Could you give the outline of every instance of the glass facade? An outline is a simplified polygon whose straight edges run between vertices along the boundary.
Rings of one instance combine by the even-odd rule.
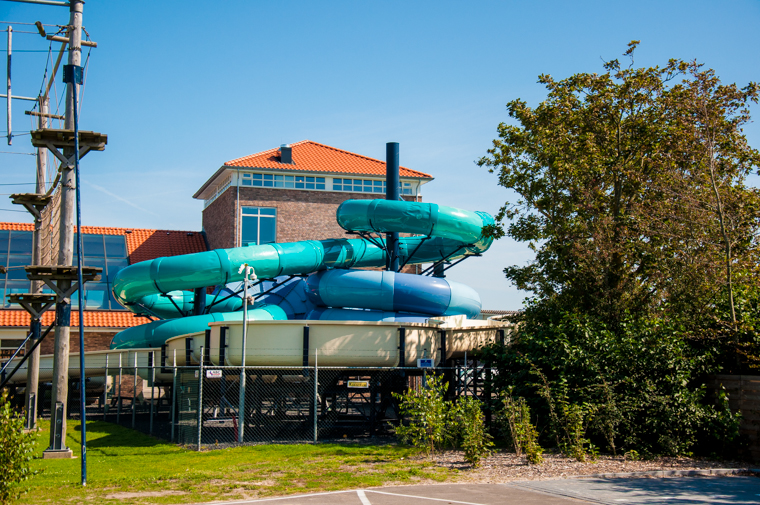
[[[247,174],[242,174],[241,185],[246,186],[287,188],[294,189],[298,189],[325,190],[325,177],[298,176],[263,174]]]
[[[359,192],[385,194],[386,190],[386,181],[357,179],[347,179],[333,178],[333,191]],[[413,195],[412,184],[407,182],[399,182],[400,195]]]
[[[330,181],[324,177],[299,176],[267,174],[249,173],[241,173],[240,186],[317,190],[327,190],[347,192],[356,192],[385,194],[385,180],[379,180],[332,178],[332,187],[328,189]],[[414,196],[412,183],[408,182],[400,182],[400,193],[403,195]]]
[[[241,242],[242,246],[257,245],[276,242],[276,209],[263,207],[242,207],[242,211]]]
[[[125,310],[113,297],[111,293],[112,282],[118,271],[128,265],[128,255],[125,237],[120,235],[107,235],[83,234],[83,262],[85,266],[98,267],[103,269],[100,282],[86,282],[85,295],[85,309],[104,309]],[[11,307],[5,296],[15,293],[28,293],[31,287],[23,267],[32,263],[32,232],[0,230],[0,265],[8,266],[8,273],[4,276],[0,276],[0,290],[4,307]],[[78,298],[75,293],[72,297],[73,308],[78,306]],[[74,256],[79,248],[75,242]],[[43,292],[51,292],[46,286]]]

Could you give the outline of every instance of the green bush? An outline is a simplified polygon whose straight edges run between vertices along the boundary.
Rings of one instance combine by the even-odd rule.
[[[34,433],[24,433],[24,422],[23,415],[13,410],[9,401],[7,391],[3,391],[0,397],[0,504],[8,504],[17,499],[24,490],[19,485],[37,473],[31,470],[30,465],[34,448]]]
[[[450,428],[454,430],[456,444],[463,449],[465,460],[475,467],[479,467],[481,459],[491,454],[493,445],[492,438],[487,431],[481,402],[477,398],[466,396],[461,398],[451,407],[450,416]]]
[[[717,349],[704,342],[694,345],[684,327],[675,322],[652,317],[640,319],[628,317],[611,328],[594,318],[566,311],[548,302],[538,302],[529,306],[510,347],[495,345],[485,348],[481,359],[491,361],[498,370],[493,379],[493,389],[499,391],[514,386],[514,395],[525,398],[531,410],[541,422],[537,430],[543,434],[544,441],[581,460],[597,446],[607,447],[611,452],[635,450],[643,456],[688,454],[718,437],[723,445],[736,442],[736,420],[724,407],[705,404],[704,377],[716,371],[715,356]]]
[[[396,427],[396,435],[402,442],[420,448],[432,457],[435,449],[441,445],[447,437],[447,422],[451,403],[443,399],[449,384],[443,381],[443,376],[434,376],[427,377],[427,386],[417,390],[410,388],[404,394],[392,393],[400,402],[400,410],[407,420],[406,424],[402,423]]]
[[[530,464],[539,464],[543,462],[543,450],[538,442],[538,433],[530,418],[530,410],[524,398],[515,399],[511,396],[512,388],[510,387],[506,392],[502,392],[501,399],[502,406],[497,414],[497,418],[502,427],[502,431],[514,448],[517,456],[525,455]]]

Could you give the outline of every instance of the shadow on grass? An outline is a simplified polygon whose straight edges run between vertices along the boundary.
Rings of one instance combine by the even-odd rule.
[[[174,445],[148,435],[111,423],[100,421],[91,421],[87,423],[87,444],[88,448],[127,447],[133,448],[165,446],[176,447]],[[78,424],[72,428],[76,433],[81,433],[81,425]]]

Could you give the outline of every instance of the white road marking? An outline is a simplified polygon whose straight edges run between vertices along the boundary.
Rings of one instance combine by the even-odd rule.
[[[394,493],[385,492],[374,490],[365,490],[368,492],[387,495],[394,496],[419,499],[424,500],[428,500],[445,502],[454,504],[473,505],[485,505],[483,504],[453,500],[449,499],[443,499],[427,497]]]
[[[304,494],[293,495],[270,498],[251,500],[240,500],[236,501],[215,503],[214,505],[244,505],[250,503],[255,503],[293,499],[304,498],[315,496],[322,496],[338,494],[349,493],[354,492],[351,490],[346,490],[342,491],[324,492],[320,493]]]
[[[363,505],[371,505],[371,503],[367,498],[365,492],[362,490],[357,490],[356,492],[362,504]]]

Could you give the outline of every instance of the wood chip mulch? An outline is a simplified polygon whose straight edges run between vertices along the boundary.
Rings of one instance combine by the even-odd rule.
[[[721,468],[747,468],[749,463],[737,461],[718,461],[681,457],[664,457],[648,460],[628,460],[621,456],[600,456],[594,461],[581,462],[556,454],[545,453],[543,463],[536,465],[529,464],[525,458],[509,452],[497,452],[482,461],[480,467],[474,469],[464,459],[462,451],[445,451],[435,454],[433,461],[439,466],[460,471],[458,479],[463,482],[494,483],[517,480],[535,480],[558,479],[587,475],[617,473],[665,471],[672,470],[703,470]]]

